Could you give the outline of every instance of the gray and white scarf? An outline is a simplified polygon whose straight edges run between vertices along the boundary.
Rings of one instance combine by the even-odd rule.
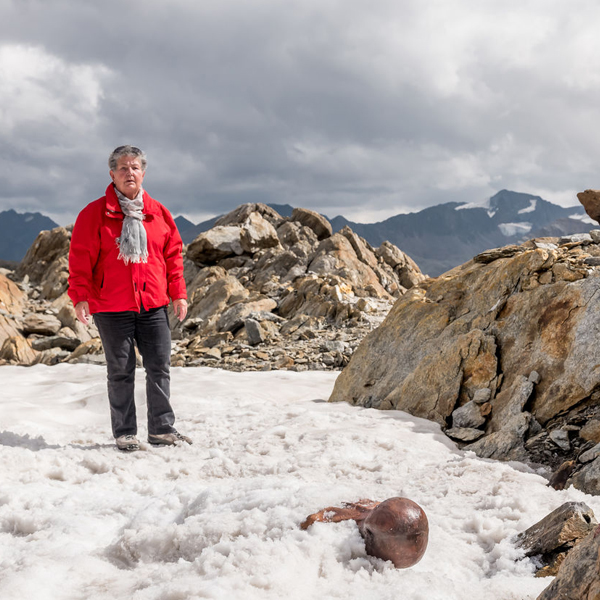
[[[146,231],[142,223],[145,217],[142,211],[144,207],[143,196],[143,189],[140,188],[138,195],[133,199],[129,199],[119,192],[115,186],[115,190],[121,209],[125,215],[120,238],[116,239],[119,250],[118,258],[123,260],[127,264],[130,262],[134,263],[147,262],[148,256]]]

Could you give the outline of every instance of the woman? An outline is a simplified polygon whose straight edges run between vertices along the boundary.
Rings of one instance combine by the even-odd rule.
[[[183,275],[182,241],[170,212],[142,189],[147,162],[145,153],[134,146],[120,146],[111,153],[108,164],[112,181],[103,197],[87,205],[78,216],[72,234],[69,258],[69,293],[78,319],[87,325],[91,313],[99,331],[106,357],[108,378],[108,391],[113,435],[120,450],[131,451],[139,449],[134,394],[136,357],[134,343],[138,346],[146,372],[146,387],[148,422],[148,441],[153,444],[174,445],[182,441],[192,444],[190,439],[178,433],[174,427],[174,415],[170,402],[170,363],[171,341],[167,310],[170,298],[177,318],[183,321],[187,312],[186,290]]]

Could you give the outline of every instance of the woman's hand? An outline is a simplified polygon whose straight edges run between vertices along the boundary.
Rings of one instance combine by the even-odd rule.
[[[77,319],[85,325],[90,325],[90,316],[89,305],[87,301],[83,301],[75,304],[75,311]]]
[[[183,299],[177,299],[173,300],[173,309],[175,314],[181,323],[187,314],[187,300],[182,298]]]

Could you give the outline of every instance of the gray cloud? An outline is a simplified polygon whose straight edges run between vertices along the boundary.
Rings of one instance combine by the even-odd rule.
[[[576,204],[575,191],[597,186],[596,172],[600,47],[595,28],[600,9],[593,1],[526,0],[494,3],[448,0],[444,2],[335,0],[224,0],[214,3],[180,0],[164,1],[0,0],[0,132],[0,209],[39,210],[64,223],[72,219],[83,205],[101,195],[108,182],[106,158],[114,146],[128,142],[146,148],[150,161],[145,187],[173,211],[200,220],[248,201],[285,202],[360,220],[379,220],[399,212],[417,210],[443,201],[477,201],[503,188],[538,194],[554,202]]]

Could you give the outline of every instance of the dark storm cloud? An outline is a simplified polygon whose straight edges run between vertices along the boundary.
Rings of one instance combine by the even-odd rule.
[[[380,219],[396,213],[450,200],[477,201],[504,187],[542,195],[553,201],[575,201],[574,191],[594,185],[599,141],[594,131],[597,120],[599,48],[593,25],[600,11],[592,2],[578,1],[576,10],[554,0],[476,4],[463,0],[422,2],[410,1],[309,0],[282,2],[274,0],[164,1],[0,0],[0,125],[3,141],[0,157],[0,209],[40,210],[66,222],[87,202],[101,195],[108,181],[106,158],[113,146],[131,142],[147,149],[150,161],[145,187],[175,212],[198,218],[226,211],[245,201],[300,204],[333,216],[341,213],[357,220]]]

